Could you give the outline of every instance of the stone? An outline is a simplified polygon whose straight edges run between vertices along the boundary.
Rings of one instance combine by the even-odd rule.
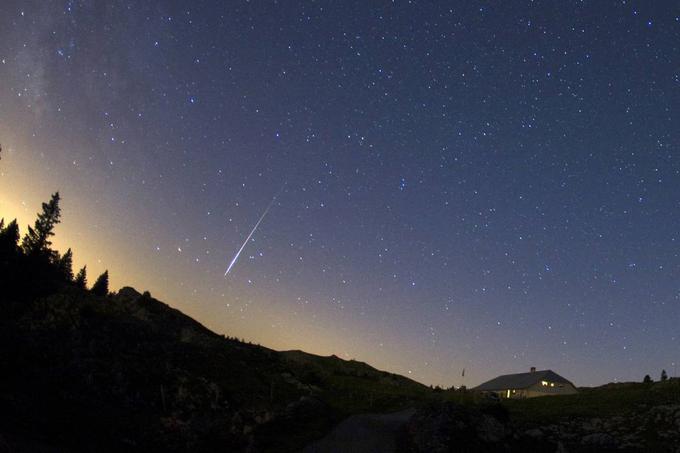
[[[581,443],[585,445],[591,446],[606,447],[613,447],[616,443],[614,437],[607,433],[598,432],[596,433],[588,434],[581,439]]]

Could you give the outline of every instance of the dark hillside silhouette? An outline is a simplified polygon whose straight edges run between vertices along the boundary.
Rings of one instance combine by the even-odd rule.
[[[300,352],[281,353],[211,332],[197,322],[150,296],[128,287],[110,295],[107,270],[98,278],[90,291],[86,290],[86,266],[73,279],[71,249],[61,255],[51,248],[50,240],[60,219],[60,198],[57,192],[44,206],[19,247],[19,231],[16,221],[0,226],[0,361],[4,367],[0,377],[0,444],[19,450],[118,451],[240,451],[245,449],[292,451],[321,436],[346,415],[359,411],[399,409],[430,393],[426,387],[408,379],[373,369],[365,364],[331,357],[323,358]]]

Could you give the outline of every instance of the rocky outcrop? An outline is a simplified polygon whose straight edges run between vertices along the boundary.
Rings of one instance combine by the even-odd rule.
[[[680,405],[659,405],[617,416],[609,417],[566,420],[555,424],[524,426],[511,422],[500,406],[468,407],[451,403],[443,403],[420,410],[409,422],[407,431],[408,443],[407,451],[420,452],[511,452],[518,451],[547,452],[643,452],[651,451],[680,452]]]
[[[454,451],[481,452],[508,451],[509,446],[508,441],[512,440],[512,434],[507,415],[500,406],[473,407],[447,402],[432,405],[417,412],[408,423],[407,428],[408,450],[416,452],[450,452]]]
[[[679,451],[680,441],[680,405],[661,405],[618,416],[603,418],[591,418],[565,421],[555,424],[530,428],[524,431],[522,435],[533,439],[546,441],[554,445],[562,443],[568,451],[668,451],[672,452]]]

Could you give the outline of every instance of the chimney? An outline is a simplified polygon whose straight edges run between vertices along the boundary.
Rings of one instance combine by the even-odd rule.
[[[530,370],[531,374],[532,373],[536,372],[536,368],[535,367],[531,367]]]

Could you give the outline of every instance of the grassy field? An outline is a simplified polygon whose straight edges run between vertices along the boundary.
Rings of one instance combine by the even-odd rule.
[[[581,388],[578,394],[574,395],[555,396],[520,400],[506,400],[501,403],[508,409],[512,419],[517,421],[542,424],[553,423],[572,418],[586,418],[618,416],[660,405],[680,405],[680,379],[673,379],[668,381],[648,384],[634,383],[609,384],[595,388]]]

